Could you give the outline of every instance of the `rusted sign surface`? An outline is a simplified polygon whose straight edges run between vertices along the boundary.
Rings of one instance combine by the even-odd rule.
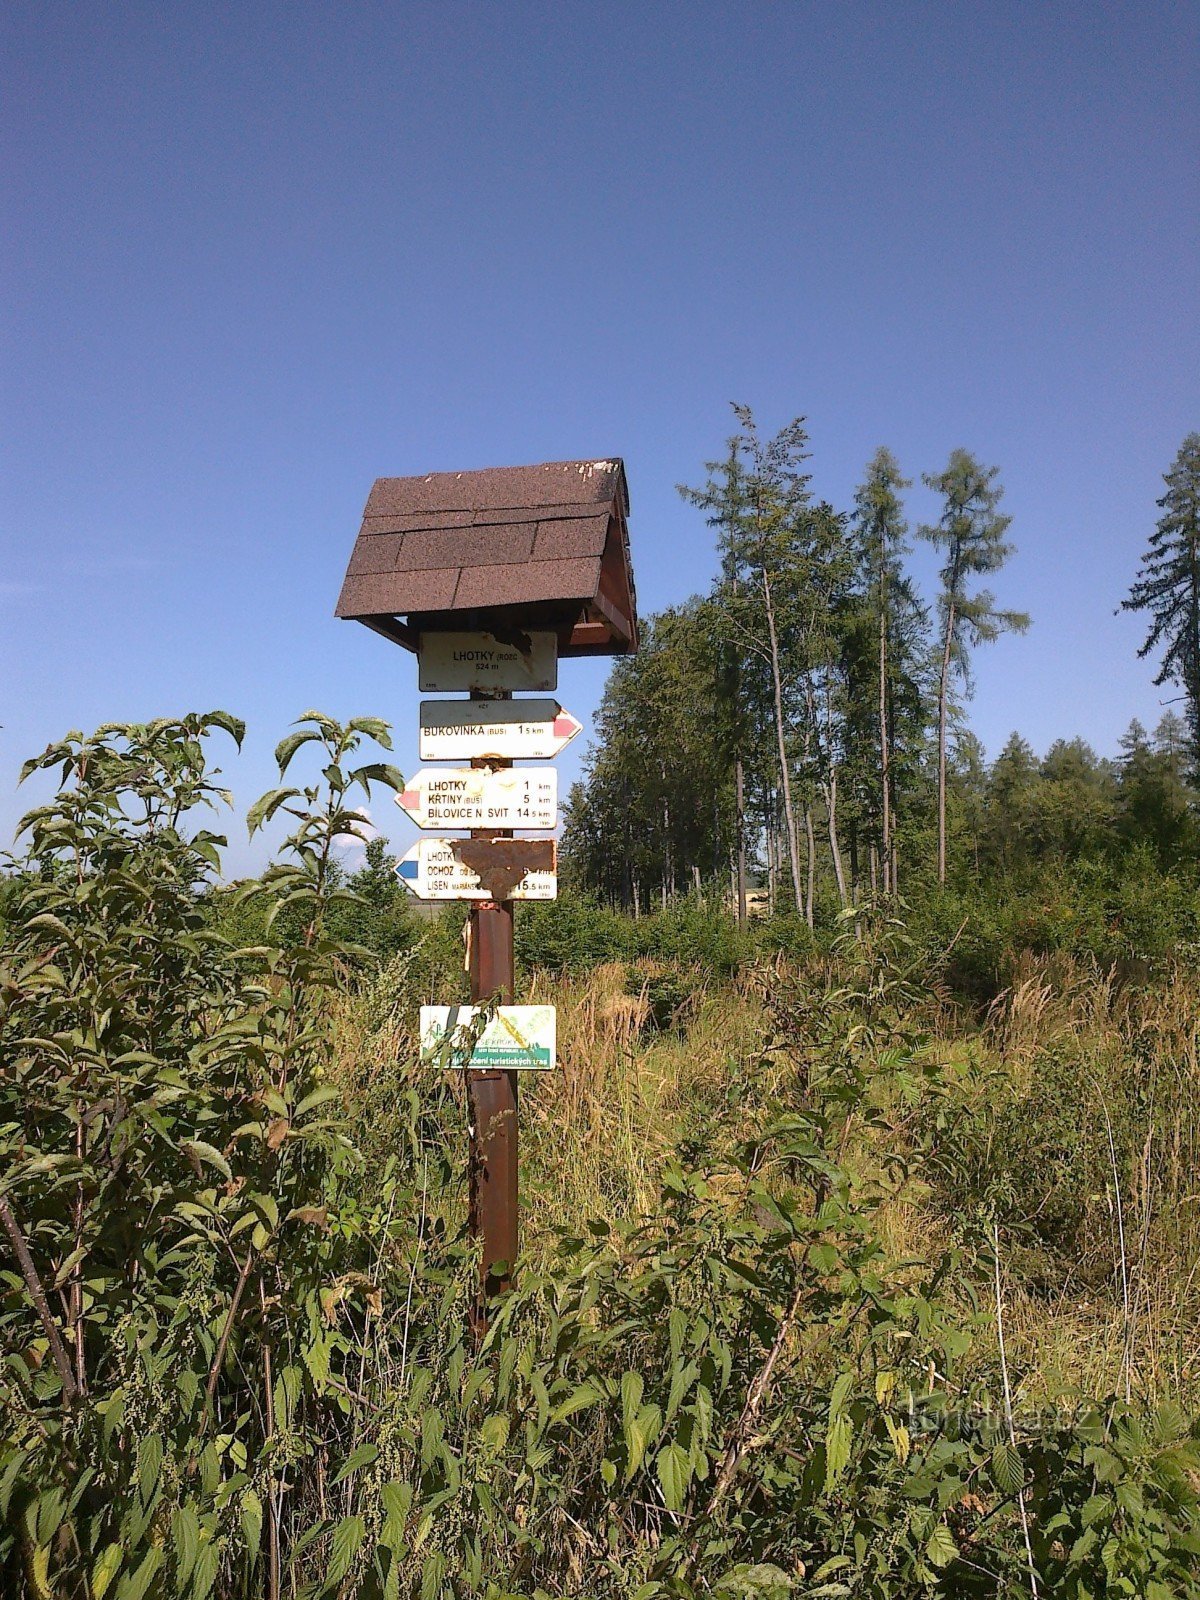
[[[557,638],[553,632],[539,631],[520,635],[516,642],[504,642],[489,632],[422,632],[419,647],[419,686],[422,691],[442,692],[473,691],[554,690],[557,685]]]
[[[553,839],[467,838],[459,839],[421,839],[397,864],[396,871],[401,881],[417,898],[433,900],[549,900],[557,897],[556,843]]]

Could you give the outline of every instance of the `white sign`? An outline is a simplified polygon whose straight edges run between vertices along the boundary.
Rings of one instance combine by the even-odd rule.
[[[468,1067],[478,1070],[551,1070],[556,1064],[556,1012],[552,1005],[499,1006],[488,1023],[480,1028],[478,1019],[482,1008],[471,1006],[421,1006],[420,1013],[421,1058],[425,1061],[448,1068]]]
[[[401,882],[420,900],[554,900],[557,894],[556,870],[527,869],[515,872],[512,884],[485,886],[478,873],[459,859],[454,848],[471,849],[491,841],[431,839],[420,839],[397,864],[396,870]],[[506,847],[507,856],[518,861],[522,844],[530,851],[536,846],[550,846],[550,860],[554,860],[553,841],[495,840],[495,848]]]
[[[542,760],[554,759],[581,730],[581,723],[551,698],[503,701],[420,701],[420,759],[424,761],[457,761],[487,758]]]
[[[466,690],[531,691],[554,690],[557,686],[557,635],[544,631],[527,634],[530,649],[526,655],[513,644],[499,642],[492,634],[481,632],[422,632],[419,641],[419,687],[422,691],[451,692]]]
[[[521,769],[430,768],[418,770],[394,800],[422,828],[553,829],[557,819],[557,772],[553,766]]]

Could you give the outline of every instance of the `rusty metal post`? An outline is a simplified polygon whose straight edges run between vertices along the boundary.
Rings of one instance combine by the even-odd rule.
[[[481,1296],[475,1320],[477,1334],[487,1327],[487,1299],[509,1288],[518,1247],[518,1104],[516,1071],[488,1070],[467,1073],[471,1123],[469,1166],[469,1219],[471,1231],[481,1244],[480,1281]],[[470,911],[469,950],[470,1000],[476,1004],[498,995],[503,1003],[513,1002],[515,977],[512,902],[480,902]],[[471,698],[499,698],[472,692]],[[508,766],[510,762],[481,764]]]

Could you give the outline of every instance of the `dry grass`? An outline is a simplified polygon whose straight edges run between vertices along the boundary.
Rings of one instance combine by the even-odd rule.
[[[1085,1196],[1077,1259],[1060,1246],[1043,1251],[1035,1282],[1017,1230],[1002,1237],[1004,1296],[1010,1359],[1026,1399],[1077,1389],[1096,1393],[1128,1385],[1143,1394],[1200,1398],[1200,986],[1185,972],[1155,990],[1122,987],[1109,974],[1059,956],[1052,963],[1027,959],[978,1027],[930,999],[933,1055],[958,1067],[960,1096],[982,1129],[1004,1121],[1004,1136],[986,1134],[979,1159],[998,1182],[1011,1181],[1034,1232],[1059,1185],[1069,1180]],[[655,1031],[647,986],[630,993],[625,965],[600,966],[583,979],[535,978],[528,998],[557,1005],[560,1068],[521,1081],[523,1234],[527,1248],[593,1216],[613,1220],[644,1214],[654,1204],[663,1163],[683,1142],[707,1143],[718,1127],[727,1143],[740,1131],[736,1084],[757,1068],[766,1030],[760,984],[701,986],[678,1031]],[[366,990],[338,1002],[336,1067],[372,1157],[385,1150],[388,1106],[413,1077],[415,997],[401,961]],[[958,1225],[944,1198],[916,1182],[889,1201],[878,1216],[882,1239],[896,1260],[926,1255],[951,1239]],[[1061,1121],[1068,1172],[1056,1169],[1053,1139]],[[853,1154],[864,1168],[881,1154],[864,1143]]]

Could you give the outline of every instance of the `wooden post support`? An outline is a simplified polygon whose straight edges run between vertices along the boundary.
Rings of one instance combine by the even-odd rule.
[[[475,1333],[480,1336],[487,1326],[487,1300],[510,1287],[518,1245],[518,1095],[516,1071],[490,1070],[467,1072],[471,1125],[469,1164],[469,1221],[472,1234],[481,1241],[480,1296],[475,1318]],[[513,903],[482,902],[470,910],[469,971],[471,1002],[482,1003],[499,994],[502,1004],[514,1001]],[[472,690],[471,699],[492,698]],[[492,760],[488,766],[512,765]],[[496,830],[488,829],[484,836],[493,837]]]

